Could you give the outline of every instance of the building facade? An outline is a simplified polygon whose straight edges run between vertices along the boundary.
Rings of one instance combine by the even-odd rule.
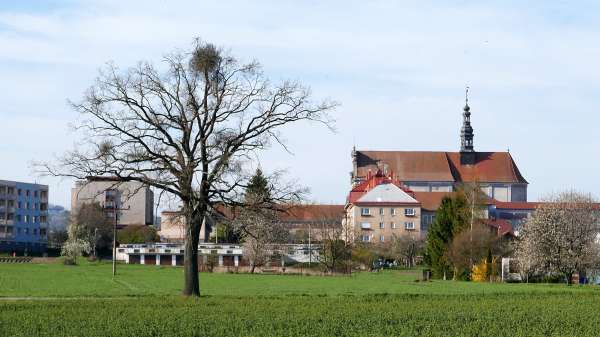
[[[367,179],[368,172],[375,172],[380,169],[386,174],[391,174],[401,181],[404,186],[415,192],[453,192],[463,184],[478,184],[483,191],[491,198],[503,202],[527,202],[527,191],[528,183],[520,172],[514,160],[509,152],[476,152],[474,146],[474,135],[471,123],[471,116],[470,107],[466,103],[463,114],[463,123],[460,134],[461,144],[459,152],[401,151],[366,151],[353,149],[351,156],[353,168],[351,174],[351,182],[353,187]]]
[[[390,176],[386,176],[379,170],[375,176],[368,175],[366,180],[358,184],[351,190],[346,207],[346,218],[343,223],[347,233],[345,240],[351,242],[357,241],[383,244],[392,241],[399,236],[410,236],[421,237],[421,203],[414,198],[414,194],[403,186],[399,181]]]
[[[154,220],[154,196],[150,187],[138,182],[120,182],[114,178],[106,177],[91,177],[86,180],[77,182],[71,192],[71,208],[73,212],[76,212],[82,204],[91,203],[97,203],[104,207],[107,217],[113,219],[117,216],[117,222],[119,226],[136,225],[152,225]]]
[[[48,221],[48,196],[49,190],[47,185],[34,184],[21,182],[0,180],[0,251],[22,253],[28,252],[35,253],[45,252],[47,245]]]

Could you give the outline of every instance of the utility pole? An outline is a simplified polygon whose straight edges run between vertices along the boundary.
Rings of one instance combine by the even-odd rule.
[[[119,208],[117,205],[116,201],[113,201],[113,207],[104,207],[104,210],[112,210],[114,213],[113,235],[112,264],[112,273],[113,279],[116,275],[116,241],[117,233],[118,217],[118,213],[119,211],[123,211],[130,210],[131,207],[129,206],[126,208]]]
[[[311,238],[311,224],[309,223],[308,225],[309,229],[308,234],[308,239],[309,257],[309,268],[310,270],[312,259],[312,255]]]

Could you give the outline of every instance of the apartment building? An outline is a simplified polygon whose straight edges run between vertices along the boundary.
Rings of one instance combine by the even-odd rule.
[[[346,207],[346,217],[343,224],[345,226],[346,240],[376,243],[384,243],[393,241],[397,237],[409,235],[417,237],[421,237],[421,203],[415,199],[410,190],[403,188],[399,181],[390,176],[386,176],[379,170],[375,176],[368,175],[367,179],[353,188],[349,195]]]
[[[13,252],[23,253],[24,252],[36,253],[45,252],[47,245],[48,211],[48,186],[36,184],[13,181],[0,180],[0,251],[12,253]]]
[[[154,195],[150,187],[139,182],[121,182],[112,177],[90,177],[86,180],[77,182],[71,192],[71,209],[75,213],[83,203],[98,203],[104,207],[107,217],[111,219],[115,218],[116,211],[117,222],[120,227],[131,225],[152,225],[154,217],[153,206],[154,208]]]

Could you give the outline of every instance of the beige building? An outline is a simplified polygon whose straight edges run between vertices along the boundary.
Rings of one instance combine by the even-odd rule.
[[[110,218],[114,218],[116,208],[118,222],[119,226],[136,225],[152,225],[154,217],[153,213],[154,202],[153,193],[150,187],[138,182],[119,182],[115,178],[107,177],[91,177],[86,180],[77,182],[71,193],[71,208],[75,213],[82,204],[91,203],[98,203],[105,208],[106,216]]]
[[[161,223],[160,230],[158,232],[161,242],[172,243],[183,243],[185,240],[185,221],[182,215],[177,211],[163,211],[161,214]],[[210,216],[205,218],[200,230],[200,235],[199,240],[201,243],[208,242],[214,222],[213,217]]]
[[[346,208],[346,217],[344,224],[347,235],[346,240],[379,243],[391,242],[397,237],[409,235],[419,237],[421,236],[421,204],[412,196],[410,191],[403,189],[399,183],[390,177],[386,177],[379,172],[375,177],[370,176],[363,182],[359,184],[351,191]]]

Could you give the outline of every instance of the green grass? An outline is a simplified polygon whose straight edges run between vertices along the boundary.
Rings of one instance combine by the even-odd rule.
[[[78,266],[65,266],[58,264],[0,264],[0,318],[0,336],[417,336],[600,336],[600,288],[590,286],[503,284],[481,284],[449,281],[417,282],[418,272],[361,273],[346,277],[291,276],[232,274],[201,274],[202,299],[184,299],[179,296],[182,280],[182,268],[120,265],[118,277],[113,281],[110,274],[110,263],[85,263]],[[28,300],[10,300],[6,297],[33,297]]]

